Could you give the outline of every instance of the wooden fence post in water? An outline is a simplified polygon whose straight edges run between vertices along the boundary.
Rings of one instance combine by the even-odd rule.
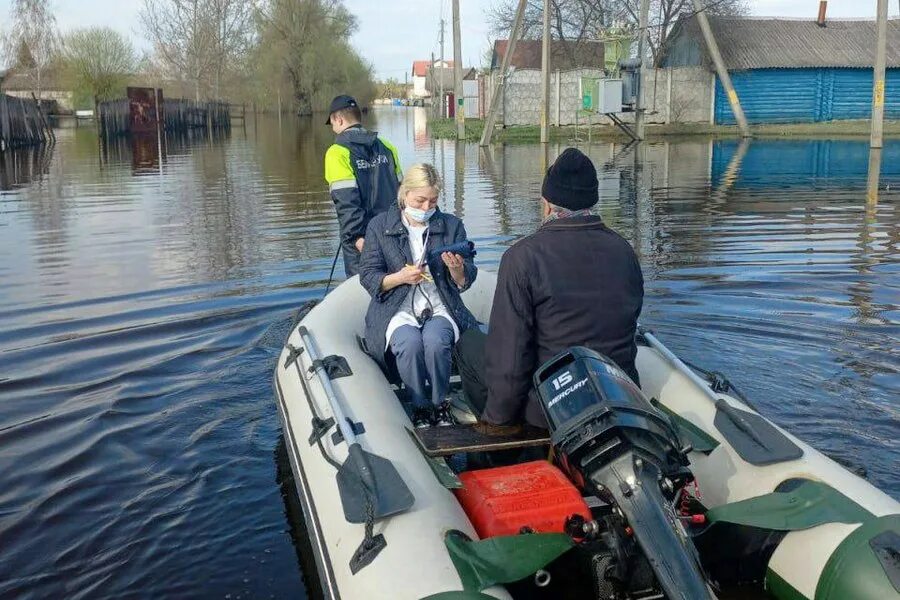
[[[22,114],[22,120],[24,127],[25,135],[26,133],[25,140],[27,144],[34,143],[35,139],[28,116],[24,100],[23,98],[19,97],[19,103]]]
[[[41,122],[41,126],[46,133],[46,138],[50,141],[55,143],[55,134],[52,130],[47,121],[45,117],[39,101],[38,101],[33,92],[31,93],[32,97],[35,103],[36,110]]]
[[[7,96],[4,94],[0,94],[0,152],[4,151],[9,145],[11,137],[9,116],[8,109]]]

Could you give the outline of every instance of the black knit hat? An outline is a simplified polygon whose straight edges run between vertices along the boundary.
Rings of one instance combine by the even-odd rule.
[[[593,206],[599,200],[597,172],[591,160],[584,154],[576,148],[568,148],[562,153],[548,170],[543,181],[542,190],[542,196],[554,205],[573,211],[587,209]]]

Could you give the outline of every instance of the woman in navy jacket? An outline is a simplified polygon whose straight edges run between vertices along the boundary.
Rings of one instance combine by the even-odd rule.
[[[372,297],[366,316],[366,338],[368,348],[384,367],[390,352],[393,357],[402,380],[410,390],[414,407],[413,421],[416,427],[452,424],[447,398],[453,347],[462,332],[477,325],[477,321],[465,306],[460,296],[475,280],[477,270],[472,259],[446,252],[438,256],[430,256],[432,250],[467,240],[465,228],[458,218],[440,211],[437,206],[441,183],[435,168],[428,164],[417,164],[407,169],[398,192],[398,205],[373,218],[368,225],[360,268],[360,282]],[[426,386],[428,381],[432,385],[429,400]]]

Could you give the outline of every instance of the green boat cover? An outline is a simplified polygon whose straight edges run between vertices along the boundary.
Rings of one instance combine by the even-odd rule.
[[[821,482],[806,480],[789,492],[775,492],[720,506],[707,510],[706,517],[708,523],[724,522],[773,530],[788,531],[808,529],[822,524],[835,522],[851,524],[864,522],[873,518],[872,514],[833,488]]]
[[[457,530],[450,530],[445,537],[445,544],[462,582],[464,590],[468,592],[477,592],[496,584],[509,583],[517,581],[535,573],[563,554],[574,546],[574,542],[569,536],[559,533],[541,533],[494,537],[478,541],[472,541],[463,533]]]
[[[890,539],[900,534],[900,515],[894,514],[871,519],[855,530],[842,542],[828,560],[818,582],[815,594],[815,600],[842,600],[852,598],[881,599],[900,598],[900,547],[892,542],[885,546],[878,543],[880,539]]]

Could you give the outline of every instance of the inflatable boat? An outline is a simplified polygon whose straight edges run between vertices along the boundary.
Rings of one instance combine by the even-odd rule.
[[[354,277],[299,313],[275,368],[274,389],[290,461],[323,594],[328,598],[668,598],[732,597],[730,590],[741,590],[740,597],[878,599],[900,597],[900,504],[887,494],[766,419],[722,377],[686,365],[650,331],[640,331],[637,361],[641,388],[621,382],[617,368],[586,349],[574,349],[541,368],[535,379],[551,424],[551,434],[524,433],[507,439],[478,440],[465,425],[475,420],[462,395],[453,408],[459,427],[415,431],[404,407],[402,387],[367,354],[362,338],[369,297]],[[484,469],[465,468],[466,451],[510,452],[527,446],[550,449],[551,459]],[[496,276],[484,270],[463,299],[478,320],[488,324]]]

